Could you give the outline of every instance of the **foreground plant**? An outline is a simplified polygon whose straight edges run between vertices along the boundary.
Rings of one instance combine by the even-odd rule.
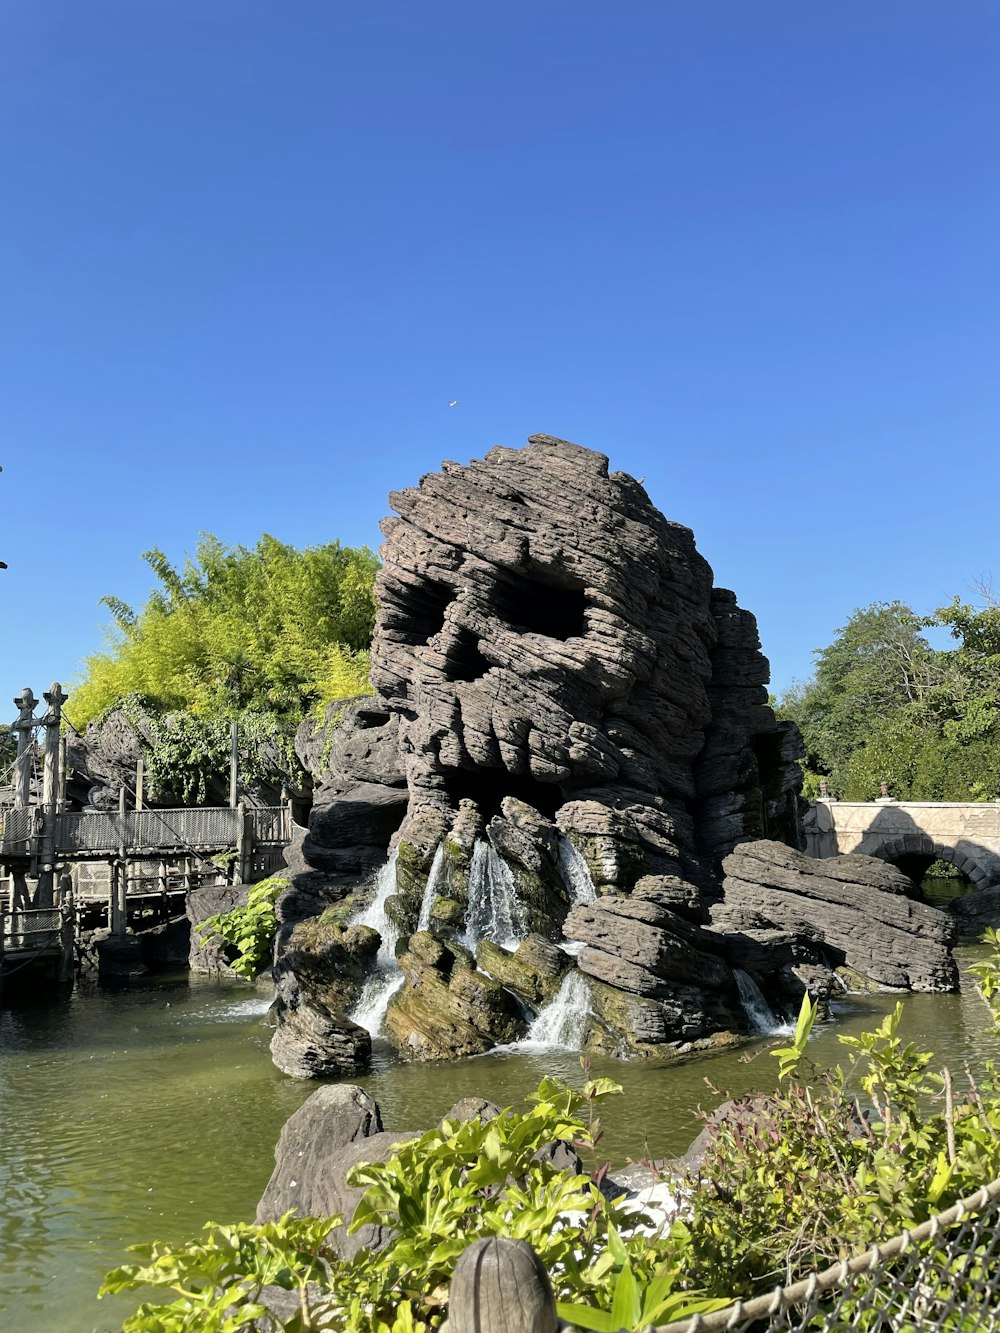
[[[232,1333],[236,1330],[341,1330],[345,1333],[429,1333],[442,1323],[456,1261],[471,1240],[493,1237],[523,1238],[533,1246],[552,1281],[562,1319],[604,1333],[686,1318],[787,1282],[918,1224],[1000,1175],[1000,1074],[991,1066],[959,1096],[948,1071],[934,1072],[932,1056],[899,1037],[900,1005],[872,1033],[839,1039],[851,1057],[842,1068],[816,1070],[806,1052],[816,1010],[805,998],[792,1042],[771,1052],[779,1061],[779,1088],[764,1098],[749,1098],[716,1131],[697,1174],[683,1181],[684,1217],[658,1229],[647,1214],[627,1212],[623,1199],[608,1202],[599,1188],[605,1166],[588,1176],[557,1169],[552,1146],[565,1143],[592,1157],[602,1136],[595,1109],[622,1088],[602,1078],[579,1089],[545,1078],[522,1112],[508,1110],[492,1121],[449,1121],[401,1147],[388,1162],[355,1167],[348,1183],[366,1187],[348,1230],[372,1224],[395,1231],[395,1239],[380,1254],[362,1249],[352,1260],[339,1259],[330,1238],[340,1219],[282,1219],[262,1227],[209,1225],[205,1240],[179,1248],[162,1245],[132,1247],[141,1261],[110,1273],[101,1294],[158,1285],[180,1294],[170,1305],[144,1304],[125,1324],[125,1333]],[[1000,936],[990,934],[991,956],[973,969],[982,993],[995,1012],[1000,1004]],[[278,1315],[264,1287],[295,1293],[295,1311]]]
[[[697,1173],[688,1179],[691,1281],[708,1290],[742,1298],[819,1269],[922,1222],[1000,1175],[1000,1077],[991,1064],[959,1094],[948,1070],[932,1070],[933,1055],[900,1038],[901,1004],[873,1031],[859,1037],[839,1036],[851,1059],[832,1070],[817,1070],[809,1061],[806,1048],[816,1011],[805,997],[793,1043],[771,1052],[781,1061],[778,1091],[735,1104],[735,1113],[718,1126]],[[975,968],[984,996],[996,1006],[998,968],[997,937],[992,936],[993,956]]]
[[[275,904],[281,893],[289,887],[290,881],[280,877],[270,877],[249,888],[246,905],[208,917],[196,927],[201,943],[213,941],[234,951],[228,965],[234,973],[252,981],[269,961],[277,925]]]
[[[352,1260],[340,1260],[327,1240],[338,1219],[297,1221],[289,1216],[263,1227],[209,1227],[209,1241],[221,1238],[225,1256],[216,1262],[205,1241],[176,1249],[161,1245],[135,1248],[145,1261],[110,1273],[101,1294],[155,1285],[181,1292],[180,1299],[164,1306],[144,1305],[125,1324],[126,1333],[185,1333],[196,1328],[224,1332],[245,1328],[301,1330],[319,1328],[364,1333],[426,1333],[443,1321],[455,1263],[471,1240],[496,1236],[525,1239],[534,1247],[551,1278],[562,1316],[589,1328],[639,1328],[654,1319],[682,1317],[723,1304],[680,1289],[677,1240],[672,1232],[658,1234],[649,1215],[626,1212],[624,1200],[606,1201],[594,1177],[558,1169],[550,1159],[553,1145],[563,1143],[592,1154],[601,1136],[595,1108],[621,1087],[602,1078],[579,1089],[545,1078],[523,1112],[508,1110],[492,1121],[449,1121],[401,1147],[388,1162],[355,1167],[348,1183],[367,1186],[349,1226],[353,1232],[368,1224],[395,1229],[395,1239],[379,1254],[363,1248]],[[259,1297],[267,1284],[299,1292],[299,1306],[290,1317],[267,1312]]]

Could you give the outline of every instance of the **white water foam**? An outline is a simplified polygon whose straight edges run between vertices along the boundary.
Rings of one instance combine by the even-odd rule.
[[[571,904],[596,902],[597,897],[596,890],[587,864],[583,856],[569,838],[563,834],[558,834],[557,859],[561,876],[568,890]]]
[[[468,905],[462,942],[474,953],[479,941],[489,940],[506,949],[513,949],[527,934],[524,910],[517,897],[511,869],[488,841],[477,840],[474,846],[469,872]]]
[[[440,895],[440,883],[443,878],[446,854],[445,846],[443,842],[436,849],[430,870],[418,917],[417,931],[425,931],[429,929],[431,921],[431,915],[435,899]]]
[[[582,1049],[588,1019],[591,1014],[589,989],[581,973],[575,967],[566,974],[557,994],[536,1016],[522,1042],[516,1044],[518,1049],[533,1048],[556,1048],[575,1051]]]
[[[770,1007],[756,982],[743,969],[733,968],[741,1002],[752,1034],[774,1034],[793,1030],[778,1019]]]
[[[398,856],[398,849],[377,874],[375,895],[369,907],[352,919],[351,923],[369,926],[379,932],[381,940],[373,971],[366,980],[360,996],[349,1016],[352,1022],[366,1029],[373,1038],[380,1035],[390,1000],[403,984],[404,976],[396,960],[395,950],[400,933],[398,926],[387,916],[385,909],[387,899],[396,892],[396,867]]]
[[[265,1015],[270,1010],[275,998],[273,994],[255,994],[220,1007],[204,1007],[184,1012],[182,1016],[184,1021],[236,1022]]]

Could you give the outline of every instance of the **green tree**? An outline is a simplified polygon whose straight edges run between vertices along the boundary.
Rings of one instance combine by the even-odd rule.
[[[0,724],[0,774],[6,772],[16,759],[17,745],[15,735],[8,724]]]
[[[777,702],[777,713],[798,723],[806,743],[810,787],[826,775],[835,794],[847,799],[869,799],[877,795],[882,781],[888,782],[894,795],[901,798],[937,800],[991,799],[1000,791],[1000,610],[989,595],[980,609],[956,601],[924,618],[900,602],[878,603],[855,612],[830,646],[818,651],[814,679],[794,686]],[[923,632],[930,627],[947,627],[957,644],[951,650],[932,649]]]
[[[116,623],[107,649],[86,660],[84,678],[74,688],[67,713],[79,728],[127,696],[141,696],[154,711],[187,710],[197,716],[233,716],[249,711],[298,720],[313,706],[367,690],[368,656],[375,611],[373,584],[378,560],[367,548],[349,549],[338,542],[297,550],[265,534],[253,549],[225,546],[212,535],[202,535],[193,558],[179,572],[156,547],[144,554],[159,583],[139,613],[114,596],[103,599]]]

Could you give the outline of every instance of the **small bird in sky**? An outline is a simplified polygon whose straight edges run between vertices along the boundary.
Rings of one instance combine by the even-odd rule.
[[[451,400],[448,405],[452,408],[459,405],[459,400]]]

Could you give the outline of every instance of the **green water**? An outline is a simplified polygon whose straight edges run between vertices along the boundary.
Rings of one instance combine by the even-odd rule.
[[[262,999],[241,985],[188,978],[115,993],[86,987],[61,1004],[0,1011],[0,1327],[23,1333],[89,1333],[119,1328],[123,1313],[135,1305],[124,1298],[95,1302],[102,1273],[123,1261],[126,1244],[155,1238],[177,1242],[195,1233],[204,1220],[250,1219],[273,1165],[273,1148],[282,1124],[315,1086],[285,1079],[270,1063]],[[698,1129],[695,1107],[709,1109],[721,1099],[712,1086],[737,1093],[772,1083],[775,1063],[761,1044],[661,1067],[594,1059],[592,1074],[609,1074],[624,1085],[626,1095],[604,1112],[607,1156],[617,1165],[632,1157],[672,1155],[684,1149]],[[358,1080],[378,1099],[387,1128],[427,1127],[463,1095],[483,1095],[503,1104],[515,1101],[546,1073],[581,1078],[578,1058],[567,1052],[494,1054],[456,1064],[400,1065],[379,1052],[374,1070]],[[974,994],[941,997],[915,996],[905,1000],[905,1030],[958,1072],[964,1062],[1000,1055],[1000,1044],[986,1026],[986,1009]],[[836,1057],[835,1032],[856,1032],[878,1020],[895,999],[879,996],[844,1002],[836,1024],[823,1029],[814,1044],[817,1059]]]

